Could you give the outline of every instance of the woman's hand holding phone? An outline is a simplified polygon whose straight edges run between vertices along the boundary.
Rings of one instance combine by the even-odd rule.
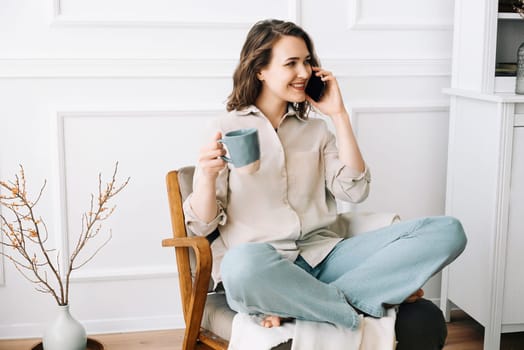
[[[315,79],[321,81],[324,85],[323,93],[317,102],[308,92],[306,87],[307,98],[311,105],[322,113],[331,117],[343,115],[347,115],[347,112],[345,108],[339,87],[336,79],[331,72],[318,67],[313,67],[312,75],[309,80],[308,85],[318,83],[314,83]]]
[[[314,71],[312,74],[310,78],[306,87],[306,94],[310,97],[315,101],[318,102],[322,97],[324,93],[326,86],[326,84],[322,81],[321,77],[317,76]]]

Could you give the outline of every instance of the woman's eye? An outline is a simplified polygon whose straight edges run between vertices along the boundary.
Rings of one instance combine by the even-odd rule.
[[[294,66],[296,62],[295,61],[291,61],[292,62],[288,62],[286,65],[286,66],[290,66],[290,67]]]

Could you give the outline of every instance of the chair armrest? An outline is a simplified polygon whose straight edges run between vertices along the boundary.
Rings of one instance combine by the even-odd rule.
[[[212,254],[209,241],[205,237],[195,236],[190,237],[172,238],[162,240],[162,247],[175,247],[179,272],[179,277],[186,327],[183,349],[187,349],[188,344],[196,344],[199,333],[208,291],[208,287],[212,268]],[[187,255],[189,247],[193,249],[195,253],[196,262],[194,278],[191,278],[191,271]]]
[[[195,254],[197,250],[204,253],[207,251],[211,254],[210,246],[208,241],[205,237],[197,236],[193,236],[189,237],[170,238],[162,240],[162,247],[182,247],[191,248],[195,249]]]
[[[401,220],[400,219],[399,215],[394,213],[370,212],[346,212],[338,214],[336,223],[334,225],[336,228],[336,232],[345,232],[344,238],[349,237],[390,225]]]
[[[211,276],[212,264],[212,254],[209,241],[205,237],[195,236],[190,237],[172,238],[162,240],[162,247],[188,248],[192,248],[195,254],[196,262],[194,278],[194,284],[198,284],[202,281],[203,282],[208,283]],[[202,293],[207,294],[207,283]],[[187,271],[190,271],[190,267],[187,265]],[[182,267],[186,269],[186,266]]]

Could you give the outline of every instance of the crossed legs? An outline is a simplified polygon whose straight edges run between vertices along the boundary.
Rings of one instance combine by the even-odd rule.
[[[295,263],[284,259],[270,244],[250,243],[230,249],[225,256],[221,266],[224,286],[230,307],[238,312],[254,313],[333,323],[350,328],[357,328],[359,321],[357,309],[378,318],[385,314],[385,306],[399,304],[418,291],[429,278],[456,258],[465,247],[466,239],[461,225],[456,219],[448,217],[434,217],[403,222],[341,241],[319,265],[311,267],[300,256]]]

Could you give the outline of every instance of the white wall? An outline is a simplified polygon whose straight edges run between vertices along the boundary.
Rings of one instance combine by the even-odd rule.
[[[90,193],[96,190],[98,171],[109,175],[116,160],[120,161],[120,175],[132,177],[128,188],[116,198],[117,211],[105,227],[113,229],[113,239],[92,262],[73,276],[71,302],[72,313],[93,333],[183,327],[173,251],[161,248],[160,241],[171,234],[163,176],[170,169],[195,162],[200,143],[199,135],[202,124],[222,111],[231,86],[231,75],[248,28],[257,20],[270,17],[289,19],[301,24],[313,37],[323,65],[336,72],[364,154],[373,172],[372,193],[361,210],[396,211],[404,218],[443,214],[444,204],[448,114],[448,99],[439,92],[450,83],[452,0],[405,0],[392,2],[384,0],[287,0],[243,1],[103,0],[0,0],[0,179],[9,179],[16,173],[18,164],[23,164],[34,189],[46,178],[49,182],[40,209],[56,241],[66,236],[75,237],[80,225],[80,213],[87,208]],[[0,338],[39,336],[53,313],[53,299],[36,292],[5,259],[0,260]],[[428,298],[439,299],[439,277],[425,286]]]

